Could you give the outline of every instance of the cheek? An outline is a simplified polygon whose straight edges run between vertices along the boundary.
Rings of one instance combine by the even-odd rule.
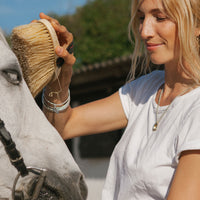
[[[167,22],[169,23],[164,24],[160,30],[163,32],[161,33],[163,38],[164,38],[165,41],[166,39],[167,44],[171,46],[175,47],[177,42],[177,28],[175,24],[176,23],[171,22]]]

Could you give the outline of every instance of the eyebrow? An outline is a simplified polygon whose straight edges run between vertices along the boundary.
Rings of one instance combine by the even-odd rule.
[[[164,13],[164,11],[160,9],[156,8],[154,9],[153,9],[149,12],[152,13]],[[142,13],[143,13],[139,8],[137,12]]]

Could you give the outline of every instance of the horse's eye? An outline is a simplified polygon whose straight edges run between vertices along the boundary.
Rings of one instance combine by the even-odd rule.
[[[5,69],[7,70],[3,70],[3,75],[7,80],[9,82],[15,85],[21,84],[20,83],[22,79],[20,73],[18,71],[11,69]]]

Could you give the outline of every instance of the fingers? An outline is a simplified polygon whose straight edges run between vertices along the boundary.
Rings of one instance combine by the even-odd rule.
[[[67,65],[72,65],[74,64],[76,60],[73,54],[73,45],[71,48],[70,45],[71,45],[73,41],[73,37],[72,33],[69,32],[65,26],[61,25],[60,24],[57,20],[49,16],[44,14],[45,13],[40,13],[40,17],[41,19],[45,19],[49,21],[52,25],[55,30],[59,40],[60,46],[56,47],[55,50],[55,51],[59,58],[60,57],[64,59],[64,64]]]
[[[31,23],[37,22],[39,20],[32,20]]]
[[[43,14],[45,13],[40,13],[40,17],[41,19],[45,19],[49,21],[52,25],[56,32],[61,46],[65,46],[66,49],[67,47],[71,42],[72,44],[73,38],[73,37],[72,33],[69,32],[65,26],[60,25],[58,21],[55,19],[50,17],[50,16]]]
[[[41,12],[39,15],[41,19],[45,19],[50,20],[52,19],[50,16],[46,15],[45,14]]]
[[[76,60],[77,59],[64,48],[64,47],[59,46],[55,48],[55,51],[59,58],[60,57],[64,59],[66,65],[72,65],[70,66],[74,65],[74,64]]]
[[[58,28],[60,26],[59,22],[55,19],[50,17],[50,16],[43,14],[45,13],[40,13],[40,15],[39,15],[41,19],[45,19],[49,21],[53,26],[56,26],[53,28]]]
[[[50,16],[43,14],[45,13],[40,13],[39,15],[41,19],[45,19],[49,21],[52,25],[54,28],[56,32],[57,30],[58,29],[60,25],[58,21],[55,19],[50,17]]]

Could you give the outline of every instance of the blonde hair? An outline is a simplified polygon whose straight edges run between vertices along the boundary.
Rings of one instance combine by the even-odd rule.
[[[178,32],[178,37],[180,49],[179,64],[186,74],[198,84],[200,83],[200,51],[199,53],[200,46],[200,42],[195,35],[196,28],[200,28],[200,0],[161,0],[165,11],[168,17],[176,23]],[[139,21],[137,18],[137,12],[139,7],[144,0],[132,0],[132,6],[131,19],[129,25],[129,37],[134,44],[135,45],[133,55],[132,62],[132,66],[129,75],[129,79],[132,80],[135,78],[135,73],[137,68],[140,67],[140,72],[145,72],[150,71],[151,66],[150,65],[150,59],[142,41],[140,36],[139,29]],[[183,63],[185,62],[188,63],[190,67],[186,68]],[[142,56],[142,62],[138,61]],[[140,63],[138,67],[138,62]]]

